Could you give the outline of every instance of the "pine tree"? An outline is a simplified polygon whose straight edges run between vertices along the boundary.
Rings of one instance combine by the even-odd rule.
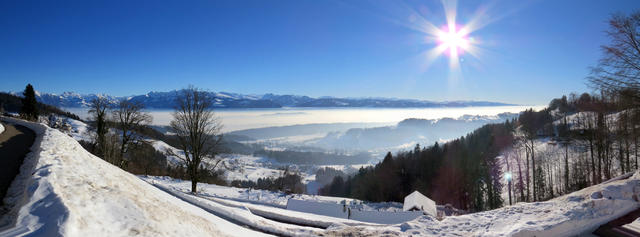
[[[28,84],[25,89],[23,93],[24,98],[22,100],[22,105],[20,113],[21,117],[25,119],[34,121],[37,120],[39,114],[37,106],[37,101],[35,96],[35,92],[32,85]]]

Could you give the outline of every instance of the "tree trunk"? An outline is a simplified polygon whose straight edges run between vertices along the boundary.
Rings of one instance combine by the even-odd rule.
[[[198,165],[192,164],[190,168],[191,168],[190,173],[192,183],[192,187],[191,192],[195,194],[196,193],[197,193],[198,174],[197,166],[198,168]]]
[[[636,171],[638,168],[638,138],[639,137],[635,136],[636,138],[634,140],[635,149],[634,149],[636,164]]]
[[[570,189],[569,182],[569,172],[568,155],[568,144],[565,143],[565,176],[564,174],[565,180],[565,186],[564,188],[566,193]]]
[[[631,170],[630,155],[630,146],[629,139],[627,138],[625,139],[626,157],[626,163],[627,170],[629,173],[632,169]]]
[[[531,154],[532,166],[532,170],[534,173],[532,183],[533,181],[533,200],[534,202],[537,201],[537,196],[536,187],[537,189],[536,180],[537,178],[535,174],[535,167],[536,169],[535,160],[534,141],[532,138],[531,143]]]
[[[529,170],[530,172],[529,158],[529,156],[530,158],[528,149],[525,145],[526,157],[526,169],[527,169],[526,173],[526,177],[527,187],[526,186],[527,193],[526,200],[527,202],[531,200],[530,197],[530,175]]]
[[[522,176],[521,165],[519,161],[518,164],[519,180],[520,187],[520,191],[521,201],[524,201],[525,199],[523,183]]]
[[[596,165],[594,155],[594,148],[593,141],[590,137],[589,141],[590,153],[591,158],[592,176],[592,185],[593,185],[597,184]]]
[[[554,196],[554,192],[553,191],[554,187],[553,178],[553,171],[551,167],[551,164],[547,164],[547,171],[549,175],[549,185],[551,198],[555,197]],[[551,162],[546,162],[549,163]]]

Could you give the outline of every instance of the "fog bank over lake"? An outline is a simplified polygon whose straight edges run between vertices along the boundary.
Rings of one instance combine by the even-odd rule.
[[[223,125],[223,132],[228,132],[246,129],[303,124],[334,123],[370,123],[378,125],[383,124],[394,124],[408,118],[428,119],[455,118],[465,115],[482,115],[491,116],[506,112],[517,113],[530,108],[538,110],[546,106],[495,106],[493,107],[468,107],[446,108],[280,108],[258,109],[215,109],[216,114],[221,118]],[[147,110],[153,117],[153,125],[168,125],[172,118],[172,110]],[[63,108],[68,111],[76,114],[85,120],[88,116],[88,108]]]

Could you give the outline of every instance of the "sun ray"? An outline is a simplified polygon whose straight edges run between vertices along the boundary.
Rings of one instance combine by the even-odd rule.
[[[467,56],[476,58],[480,58],[482,49],[478,47],[481,42],[477,41],[473,36],[474,32],[483,27],[496,20],[496,18],[491,18],[488,13],[492,8],[494,3],[485,4],[477,8],[472,15],[469,16],[470,21],[462,23],[458,22],[457,8],[458,4],[457,0],[441,0],[442,8],[444,12],[445,24],[439,27],[428,19],[429,16],[435,16],[435,14],[429,14],[427,8],[422,6],[415,8],[402,1],[392,4],[385,2],[379,3],[377,7],[385,9],[386,14],[377,14],[377,16],[397,24],[424,34],[423,43],[427,45],[435,45],[430,49],[415,55],[423,61],[427,68],[441,56],[447,57],[451,73],[460,76],[461,72],[459,71],[455,73],[453,71],[460,68],[464,57]]]

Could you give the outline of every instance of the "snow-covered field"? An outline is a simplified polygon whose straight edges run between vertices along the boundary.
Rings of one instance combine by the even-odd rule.
[[[225,199],[284,208],[286,206],[288,199],[292,198],[302,200],[307,200],[331,203],[346,203],[363,210],[402,211],[402,203],[369,203],[354,199],[304,194],[293,194],[287,195],[281,192],[275,192],[271,191],[230,187],[211,184],[200,183],[198,186],[198,195]],[[140,176],[141,179],[153,184],[157,184],[186,193],[190,192],[191,188],[191,181],[175,179],[169,177],[149,176]]]
[[[162,141],[151,139],[146,139],[146,141],[150,143],[157,151],[161,152],[166,155],[167,159],[167,164],[171,166],[178,166],[183,164],[184,152],[178,149],[173,147]],[[176,154],[174,155],[169,155],[170,154]]]
[[[264,234],[240,226],[187,203],[148,184],[137,177],[109,164],[85,151],[74,139],[58,131],[42,125],[13,120],[29,127],[37,133],[37,138],[25,162],[17,179],[10,188],[6,201],[12,209],[2,223],[12,222],[16,225],[0,231],[0,236],[19,236],[23,235],[44,236],[131,236],[135,235],[148,236],[260,236]]]
[[[222,154],[217,158],[223,159],[225,171],[225,179],[228,181],[238,180],[249,181],[256,181],[260,178],[276,178],[281,176],[284,171],[277,168],[285,166],[277,163],[266,158],[249,155],[233,154]]]

